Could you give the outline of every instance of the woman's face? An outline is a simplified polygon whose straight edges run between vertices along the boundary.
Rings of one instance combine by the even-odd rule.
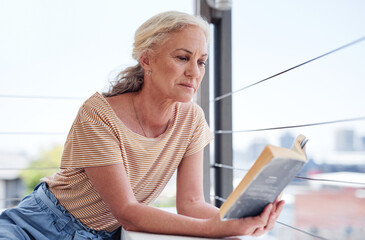
[[[151,90],[156,92],[157,96],[179,102],[186,102],[190,101],[197,90],[204,75],[205,71],[205,66],[207,58],[207,45],[206,38],[203,31],[199,27],[189,26],[178,32],[170,34],[167,41],[157,49],[156,54],[152,57],[150,62],[151,76],[147,81],[150,81]]]

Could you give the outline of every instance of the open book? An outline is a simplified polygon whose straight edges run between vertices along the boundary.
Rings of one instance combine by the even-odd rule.
[[[273,202],[301,169],[307,161],[305,150],[305,145],[308,141],[303,135],[299,135],[295,140],[291,149],[269,145],[266,146],[240,183],[229,196],[220,209],[220,215],[222,219],[234,219],[258,215],[262,212],[266,205]]]

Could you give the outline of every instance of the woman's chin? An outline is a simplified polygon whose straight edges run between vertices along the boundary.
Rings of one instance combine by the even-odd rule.
[[[191,102],[193,99],[194,95],[189,95],[191,96],[183,96],[177,99],[178,102],[187,103],[187,102]]]

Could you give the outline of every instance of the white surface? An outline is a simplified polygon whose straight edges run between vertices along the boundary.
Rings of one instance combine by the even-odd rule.
[[[225,239],[234,240],[238,240],[241,238],[218,238],[220,239],[214,238],[215,239],[209,238],[203,238],[184,236],[166,235],[158,234],[144,233],[140,232],[124,231],[124,233],[121,239],[124,240],[186,240],[191,239],[200,240],[198,239],[207,240],[207,239],[214,240]]]

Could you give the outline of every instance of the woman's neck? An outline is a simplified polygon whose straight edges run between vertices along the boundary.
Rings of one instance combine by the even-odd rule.
[[[130,93],[131,101],[131,105],[136,116],[135,117],[141,128],[141,129],[146,137],[156,137],[160,135],[165,132],[172,118],[173,113],[176,102],[168,100],[162,100],[156,97],[151,96],[148,92],[142,90],[135,93]]]

